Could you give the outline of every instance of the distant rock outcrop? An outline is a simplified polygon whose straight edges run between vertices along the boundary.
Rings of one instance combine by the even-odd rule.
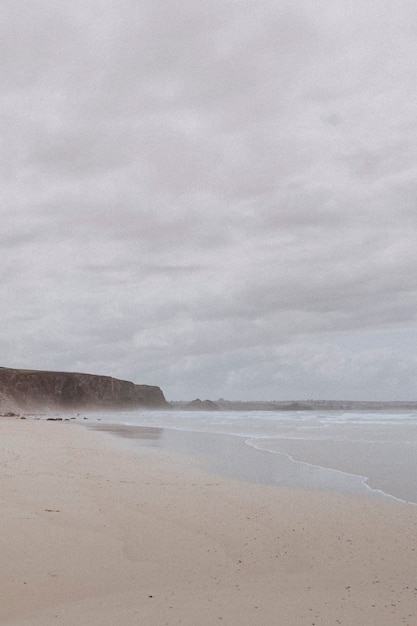
[[[136,385],[134,383],[105,376],[77,373],[0,368],[0,406],[15,407],[23,409],[32,409],[39,408],[50,409],[101,408],[114,409],[118,408],[122,409],[142,407],[147,408],[169,408],[162,391],[158,386]]]
[[[220,407],[214,402],[210,400],[205,400],[203,401],[198,398],[182,406],[183,410],[190,410],[215,411],[220,410]]]

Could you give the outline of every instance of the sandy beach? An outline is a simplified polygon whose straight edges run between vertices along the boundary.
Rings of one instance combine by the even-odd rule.
[[[85,429],[74,423],[0,418],[0,480],[2,515],[0,519],[1,571],[0,623],[13,626],[86,625],[211,625],[219,623],[234,625],[334,626],[338,624],[369,626],[416,625],[417,619],[417,507],[394,502],[245,483],[208,473],[201,458],[144,446],[101,432]]]

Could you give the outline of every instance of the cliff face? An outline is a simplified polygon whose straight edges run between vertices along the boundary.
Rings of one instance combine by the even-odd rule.
[[[163,408],[172,407],[166,401],[164,395],[162,391],[159,387],[155,386],[143,385],[134,385],[135,389],[135,402],[142,406],[145,406],[153,408]]]
[[[140,385],[106,376],[75,373],[0,368],[0,398],[8,399],[9,403],[25,409],[35,408],[68,409],[79,408],[133,408],[137,407],[158,408],[166,408],[170,405],[166,402],[162,390],[157,386]]]

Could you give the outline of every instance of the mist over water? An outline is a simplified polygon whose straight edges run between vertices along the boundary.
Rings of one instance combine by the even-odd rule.
[[[136,438],[147,445],[158,445],[204,455],[213,469],[236,478],[266,483],[348,493],[354,493],[377,497],[389,497],[417,504],[417,412],[365,412],[323,411],[277,412],[263,411],[245,412],[141,411],[139,412],[96,414],[89,420],[99,419],[107,430],[114,424],[119,434]]]

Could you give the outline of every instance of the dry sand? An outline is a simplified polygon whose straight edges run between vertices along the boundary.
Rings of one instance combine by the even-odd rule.
[[[0,569],[0,624],[23,626],[76,625],[120,626],[207,625],[357,626],[417,625],[417,506],[234,482],[206,472],[200,459],[144,447],[69,423],[0,418],[0,482],[2,510],[0,521],[1,562]]]

